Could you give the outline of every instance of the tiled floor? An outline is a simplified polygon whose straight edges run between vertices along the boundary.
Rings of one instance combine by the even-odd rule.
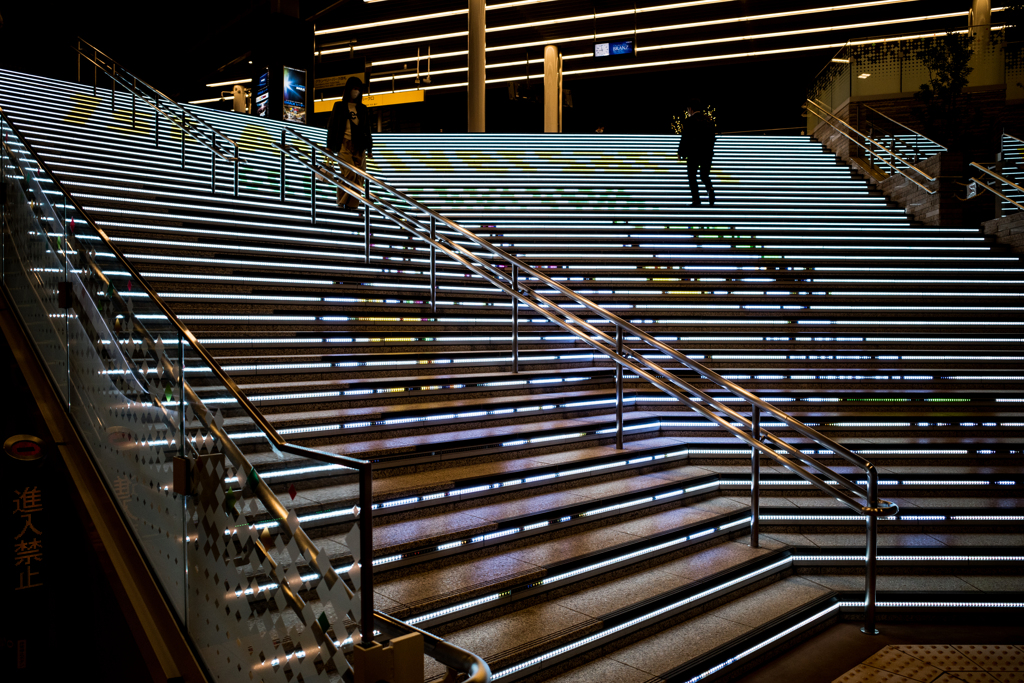
[[[871,657],[833,681],[835,683],[908,683],[912,681],[923,683],[1024,683],[1024,645],[976,645],[894,645],[886,646]]]

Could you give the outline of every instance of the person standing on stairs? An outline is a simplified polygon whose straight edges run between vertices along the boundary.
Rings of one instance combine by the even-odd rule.
[[[707,191],[709,205],[714,206],[715,196],[711,182],[710,173],[715,141],[715,122],[708,110],[698,100],[692,99],[687,103],[687,115],[683,123],[677,155],[678,160],[687,160],[687,172],[692,206],[700,206],[701,202],[697,180],[699,175]]]
[[[334,105],[328,124],[327,147],[342,160],[360,169],[365,171],[367,156],[372,156],[372,137],[368,108],[362,103],[363,83],[358,77],[350,77],[346,83],[344,97]],[[340,188],[337,192],[337,203],[340,208],[356,211],[359,209],[359,200],[351,193]],[[354,172],[344,167],[339,170],[342,178],[358,186],[363,186],[363,179]]]

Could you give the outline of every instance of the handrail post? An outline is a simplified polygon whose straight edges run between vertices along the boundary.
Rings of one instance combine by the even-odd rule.
[[[360,539],[360,571],[361,641],[364,647],[369,647],[373,641],[373,542],[372,533],[373,529],[372,494],[373,471],[371,461],[366,461],[359,471]]]
[[[616,395],[616,447],[619,451],[623,449],[623,389],[624,379],[623,366],[616,362],[616,373],[615,377]],[[623,328],[617,324],[616,329],[616,353],[621,357],[623,349]]]
[[[77,81],[80,85],[81,81],[81,40],[78,40],[77,44],[76,55]]]
[[[154,112],[153,116],[154,120],[155,142],[155,147],[159,148],[160,142],[160,119],[159,112]]]
[[[211,150],[211,193],[216,195],[216,154],[214,150]]]
[[[751,515],[750,526],[750,548],[759,548],[759,489],[760,467],[760,452],[758,448],[751,447],[751,502],[750,511]],[[752,405],[751,427],[752,437],[759,442],[761,437],[760,420],[760,406]]]
[[[96,49],[94,47],[94,57],[93,61],[94,69],[93,95],[94,99],[97,95],[98,77],[98,54]]]
[[[867,470],[868,484],[868,509],[866,513],[867,536],[866,549],[865,596],[865,620],[862,632],[869,635],[877,635],[879,632],[875,626],[876,597],[877,539],[878,477],[877,470],[870,466]]]
[[[317,174],[315,170],[316,168],[316,149],[311,147],[311,164],[312,168],[310,172],[311,187],[310,198],[311,224],[316,225],[316,208]]]
[[[286,134],[285,130],[282,130],[281,135],[281,146],[282,146],[280,162],[279,190],[280,196],[280,200],[283,204],[285,200],[285,184],[286,162],[286,153],[284,149],[286,142]]]
[[[513,340],[512,351],[512,369],[513,373],[519,373],[519,301],[514,295],[512,298],[512,336]],[[512,264],[512,282],[513,290],[517,292],[519,288],[518,281],[518,265]]]
[[[437,309],[437,283],[436,260],[436,249],[434,242],[436,239],[436,219],[434,215],[430,214],[429,222],[431,243],[429,248],[430,266],[430,281],[431,313],[436,314]]]
[[[236,156],[234,160],[233,169],[233,193],[236,198],[238,196],[239,186],[239,159],[236,151]]]
[[[364,256],[366,265],[370,263],[371,241],[371,231],[369,205],[370,195],[370,182],[368,178],[365,181],[365,197],[367,201],[367,205],[363,208],[364,214]]]
[[[116,82],[116,63],[112,63],[111,80],[111,112],[114,113],[115,111],[115,104]]]
[[[186,143],[187,121],[183,116],[182,118],[181,143],[181,149],[180,153],[182,170],[185,170],[186,164]]]
[[[136,126],[136,102],[137,80],[134,76],[133,78],[132,105],[132,127],[135,128]]]

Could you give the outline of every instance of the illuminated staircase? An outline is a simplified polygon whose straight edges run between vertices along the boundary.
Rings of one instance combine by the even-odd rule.
[[[239,197],[231,193],[232,168],[218,166],[217,192],[210,193],[210,155],[189,142],[183,171],[175,136],[156,148],[148,115],[131,128],[128,95],[91,97],[92,88],[0,71],[0,103],[81,203],[278,429],[294,443],[375,460],[377,607],[485,656],[497,678],[548,680],[690,680],[708,671],[729,676],[851,609],[862,587],[863,521],[776,466],[762,466],[762,548],[748,547],[750,451],[639,381],[627,385],[624,452],[614,448],[614,369],[541,316],[522,309],[520,372],[511,372],[511,303],[478,279],[440,261],[437,313],[431,311],[425,246],[373,216],[371,259],[365,263],[362,219],[333,208],[333,190],[320,183],[314,223],[307,171],[288,166],[285,202],[280,201],[280,124],[197,108],[192,110],[241,144]],[[1020,616],[1022,548],[1024,353],[1021,258],[971,229],[916,226],[806,137],[720,137],[714,164],[716,207],[690,208],[685,173],[670,136],[379,135],[369,171],[704,363],[872,460],[883,470],[881,496],[899,502],[901,518],[882,523],[880,601],[956,615],[981,604]],[[249,457],[339,567],[353,561],[337,523],[354,504],[355,479],[336,466],[256,452]],[[107,272],[121,291],[130,291],[126,273]],[[715,395],[711,384],[682,369],[679,374]]]

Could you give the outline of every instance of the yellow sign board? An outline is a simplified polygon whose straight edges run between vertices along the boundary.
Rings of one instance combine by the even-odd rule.
[[[364,95],[361,102],[368,107],[375,107],[420,102],[424,101],[424,90],[412,90],[408,91],[395,93],[387,93],[372,95]],[[343,98],[334,98],[330,99],[318,100],[314,102],[314,111],[318,113],[331,111],[335,103]]]

